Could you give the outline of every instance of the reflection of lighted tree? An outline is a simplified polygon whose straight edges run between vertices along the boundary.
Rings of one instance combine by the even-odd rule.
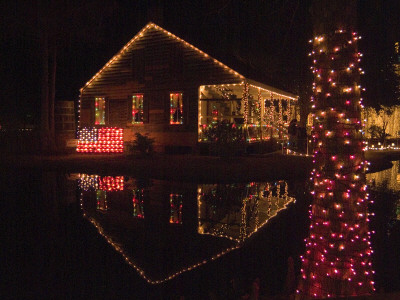
[[[366,192],[364,159],[360,117],[360,109],[359,63],[361,55],[357,50],[358,35],[351,30],[352,26],[345,26],[343,20],[351,19],[352,15],[348,15],[338,21],[337,17],[343,17],[339,11],[351,12],[353,2],[336,2],[320,1],[314,5],[314,16],[319,19],[319,12],[331,21],[316,22],[317,35],[313,41],[313,66],[314,80],[313,115],[314,119],[313,136],[315,142],[313,180],[314,187],[312,193],[314,197],[310,213],[311,223],[309,236],[306,241],[306,252],[302,260],[301,277],[298,292],[308,297],[339,297],[363,295],[369,294],[374,290],[372,278],[371,257],[372,252],[369,239],[367,196]]]
[[[398,161],[394,161],[393,163],[393,167],[389,169],[388,169],[378,172],[367,174],[367,180],[372,183],[371,184],[372,188],[377,187],[383,186],[388,189],[390,189],[396,191],[400,191],[400,162]]]

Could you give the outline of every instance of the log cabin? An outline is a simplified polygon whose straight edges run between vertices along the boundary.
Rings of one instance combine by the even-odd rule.
[[[216,124],[222,122],[234,124],[243,130],[245,138],[248,143],[266,140],[272,138],[285,139],[288,122],[295,117],[295,109],[298,97],[290,93],[250,79],[246,77],[177,36],[153,23],[149,23],[141,30],[80,89],[78,130],[87,132],[80,137],[88,139],[87,130],[105,130],[105,128],[122,128],[124,143],[133,141],[136,133],[147,134],[155,140],[156,150],[163,151],[175,147],[193,150],[200,143],[210,142],[207,136],[207,130]]]

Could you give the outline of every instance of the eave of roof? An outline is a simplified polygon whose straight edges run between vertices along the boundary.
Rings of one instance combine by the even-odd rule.
[[[196,47],[175,35],[159,26],[151,22],[150,22],[137,33],[124,47],[105,64],[81,89],[80,88],[81,92],[95,80],[101,73],[124,53],[133,43],[143,36],[146,31],[152,28],[156,29],[177,40],[184,44],[186,46],[196,51],[203,56],[212,59],[215,63],[224,68],[235,75],[241,79],[244,79],[245,77],[216,59],[210,56]]]
[[[297,100],[299,98],[298,96],[288,92],[281,90],[265,84],[258,82],[254,80],[250,79],[247,78],[246,80],[249,85],[251,86],[265,90],[281,96],[287,97],[293,100]]]
[[[86,87],[87,87],[108,67],[115,61],[119,59],[121,56],[131,45],[145,34],[145,32],[152,28],[158,30],[182,43],[186,46],[196,51],[201,55],[208,58],[212,59],[214,63],[226,69],[230,72],[235,75],[240,79],[244,80],[252,86],[266,90],[270,92],[296,100],[298,96],[256,81],[247,78],[221,62],[189,43],[170,32],[155,24],[150,21],[146,26],[141,29],[125,46],[104,65],[80,90],[81,94]]]

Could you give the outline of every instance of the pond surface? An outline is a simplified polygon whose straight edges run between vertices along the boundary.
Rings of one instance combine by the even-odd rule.
[[[252,284],[257,277],[260,281],[260,295],[283,294],[287,292],[288,259],[293,257],[295,276],[298,276],[301,264],[299,258],[303,253],[309,225],[308,208],[311,201],[305,181],[282,181],[221,184],[185,183],[165,181],[114,174],[68,174],[30,170],[11,170],[6,174],[1,174],[2,200],[1,218],[3,246],[1,252],[4,276],[2,293],[17,298],[73,298],[178,299],[183,296],[187,299],[237,299],[251,291]],[[376,218],[370,223],[377,233],[372,241],[375,252],[376,287],[387,291],[400,290],[399,271],[400,227],[396,218],[397,195],[387,190],[387,186],[382,189],[375,188],[370,195],[377,198],[371,209],[376,211]],[[375,181],[376,188],[379,184],[378,176],[389,170],[367,176]],[[396,161],[393,168],[400,169]]]

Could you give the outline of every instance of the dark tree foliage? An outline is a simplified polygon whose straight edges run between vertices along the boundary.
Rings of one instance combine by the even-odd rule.
[[[135,136],[136,137],[132,144],[128,145],[129,151],[129,152],[133,154],[138,153],[143,156],[149,156],[153,154],[154,148],[154,144],[155,140],[147,135],[143,135],[139,133],[136,133]]]
[[[396,61],[399,57],[395,55],[395,42],[400,39],[400,33],[398,29],[400,25],[398,13],[400,9],[400,5],[399,1],[390,0],[386,1],[371,1],[359,1],[359,13],[360,11],[359,24],[360,32],[363,38],[360,42],[360,49],[364,56],[362,62],[365,70],[365,74],[362,78],[362,84],[367,90],[363,93],[364,105],[377,108],[381,105],[389,106],[400,104],[399,76],[395,72]]]

